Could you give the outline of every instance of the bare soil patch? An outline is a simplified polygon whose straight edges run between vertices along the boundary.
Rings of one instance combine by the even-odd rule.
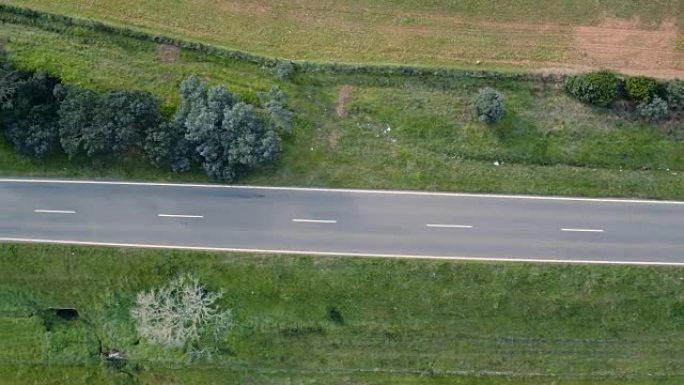
[[[158,53],[160,60],[164,63],[173,63],[178,61],[180,53],[180,48],[176,46],[167,44],[160,44],[158,48]]]
[[[337,115],[342,118],[346,118],[348,115],[347,107],[349,103],[352,99],[353,87],[350,85],[344,85],[340,90],[338,96],[338,103],[336,109]]]
[[[625,73],[638,73],[664,77],[684,75],[684,57],[676,51],[678,32],[676,25],[672,22],[662,23],[656,30],[649,30],[642,27],[638,19],[629,20],[607,19],[598,26],[580,26],[573,28],[574,39],[576,48],[579,52],[578,64],[596,68],[608,68],[618,70]]]

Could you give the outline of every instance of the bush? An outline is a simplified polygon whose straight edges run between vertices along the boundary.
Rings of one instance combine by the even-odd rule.
[[[637,106],[637,113],[642,119],[655,122],[661,120],[665,119],[668,115],[669,111],[669,107],[666,101],[656,95],[650,102],[643,102]]]
[[[23,72],[16,73],[12,79],[6,78],[4,85],[11,88],[5,92],[5,99],[2,106],[2,121],[7,139],[13,144],[18,152],[27,155],[40,159],[54,152],[59,150],[59,131],[57,123],[59,104],[58,94],[61,87],[59,79],[50,76],[42,72],[33,73]]]
[[[479,91],[474,101],[475,111],[479,121],[489,124],[496,123],[504,117],[505,113],[505,99],[502,94],[492,88],[487,87]]]
[[[204,335],[209,334],[213,335],[215,340],[219,340],[221,333],[232,325],[232,314],[230,310],[219,313],[217,303],[224,293],[209,291],[199,283],[198,279],[189,275],[182,275],[175,279],[166,286],[149,292],[142,292],[137,295],[136,303],[130,314],[135,322],[138,333],[152,343],[172,348],[182,348],[194,343],[198,343]]]
[[[625,88],[630,99],[640,102],[650,102],[657,92],[659,85],[655,79],[641,76],[631,77],[626,79]]]
[[[670,107],[677,110],[684,109],[684,80],[677,79],[670,82],[669,83],[666,90],[667,94],[667,97]]]
[[[261,103],[263,107],[269,115],[272,122],[278,127],[286,132],[292,132],[294,113],[287,107],[288,98],[287,94],[278,87],[274,85],[268,93],[262,93],[258,94]]]
[[[620,85],[620,80],[617,75],[609,71],[600,71],[569,77],[566,81],[565,88],[567,92],[581,102],[587,103],[602,107],[607,107],[613,103],[618,97]]]
[[[274,69],[277,78],[281,80],[285,80],[289,81],[294,77],[295,71],[295,66],[289,61],[282,61],[278,61]]]

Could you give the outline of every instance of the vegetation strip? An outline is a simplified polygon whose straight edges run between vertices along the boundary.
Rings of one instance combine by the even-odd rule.
[[[70,377],[70,383],[111,384],[135,380],[142,384],[166,382],[197,384],[210,382],[245,383],[245,377],[261,373],[258,384],[281,383],[283,379],[301,375],[312,383],[341,384],[353,382],[414,384],[437,383],[493,384],[487,377],[510,384],[569,383],[648,384],[656,377],[665,384],[676,384],[684,370],[680,362],[670,358],[682,355],[682,267],[591,266],[399,261],[330,257],[284,256],[277,258],[259,255],[65,246],[0,244],[0,372],[8,383],[28,383],[49,373],[55,382]],[[214,295],[208,305],[224,318],[212,318],[200,328],[200,342],[168,348],[153,341],[168,336],[140,326],[148,318],[131,315],[142,304],[154,306],[149,294],[172,295],[175,280]],[[79,318],[70,320],[56,317],[53,308],[76,309]],[[232,326],[214,338],[215,326],[223,327],[229,321]],[[117,351],[122,362],[106,358]],[[356,377],[364,372],[375,377]]]
[[[64,32],[64,28],[77,26],[95,31],[127,37],[139,40],[175,46],[190,51],[235,60],[244,61],[268,67],[278,69],[278,65],[291,65],[299,72],[318,72],[334,74],[367,74],[391,76],[395,75],[406,76],[429,76],[455,78],[512,79],[523,80],[536,80],[548,82],[557,82],[562,81],[563,77],[558,75],[547,75],[531,73],[523,73],[492,71],[479,71],[416,66],[330,63],[310,61],[279,59],[256,55],[246,52],[217,47],[197,42],[150,33],[125,27],[111,25],[98,21],[77,18],[21,7],[5,4],[0,4],[0,21],[10,23],[34,26],[52,31]]]

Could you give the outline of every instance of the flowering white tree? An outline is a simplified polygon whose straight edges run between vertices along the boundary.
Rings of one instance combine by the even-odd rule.
[[[138,333],[143,337],[154,343],[169,347],[177,348],[185,346],[189,343],[198,342],[205,332],[213,332],[215,340],[219,338],[222,331],[230,327],[232,323],[232,314],[230,310],[219,313],[216,302],[223,296],[222,292],[211,292],[201,285],[196,277],[189,275],[181,275],[173,280],[165,287],[147,292],[140,292],[137,296],[136,305],[132,310],[131,314],[136,323]]]

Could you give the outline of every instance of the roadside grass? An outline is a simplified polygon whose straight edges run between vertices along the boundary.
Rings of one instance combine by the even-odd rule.
[[[292,256],[273,256],[195,252],[0,244],[0,308],[5,310],[0,322],[0,362],[7,374],[0,383],[28,383],[45,375],[66,376],[73,370],[76,378],[90,372],[94,383],[116,383],[101,372],[125,376],[101,361],[98,349],[116,348],[127,352],[134,377],[142,384],[173,383],[232,383],[282,383],[289,379],[297,383],[352,383],[611,384],[675,383],[683,378],[684,364],[681,360],[684,338],[684,272],[682,268],[532,264],[504,264]],[[226,290],[221,305],[234,310],[236,325],[211,358],[190,361],[179,352],[160,349],[138,340],[128,314],[137,292],[160,286],[178,273],[193,272],[213,290]],[[21,313],[27,307],[37,310],[53,307],[75,307],[82,318],[78,321],[62,321],[48,329],[39,317]],[[334,308],[340,317],[330,316]]]
[[[182,2],[170,0],[153,1],[21,0],[5,0],[6,3],[71,15],[102,20],[271,56],[293,59],[372,63],[402,63],[453,66],[473,66],[478,61],[499,67],[540,68],[582,62],[582,54],[573,44],[573,26],[597,24],[608,16],[640,21],[644,29],[665,21],[682,22],[684,11],[678,1],[597,1],[581,0],[570,2],[559,0],[545,1],[542,7],[538,0],[518,0],[504,2],[489,0],[457,1],[389,1],[385,0],[339,1],[301,1],[273,0],[255,3],[248,0],[224,2],[197,0]]]
[[[623,196],[684,199],[684,143],[669,139],[663,132],[666,126],[648,126],[620,112],[607,112],[580,104],[569,98],[553,83],[467,79],[417,78],[313,74],[299,74],[293,82],[278,82],[268,70],[255,65],[181,51],[176,62],[163,62],[155,44],[76,29],[65,35],[32,28],[6,24],[1,29],[15,60],[24,68],[44,69],[63,77],[64,81],[95,89],[129,88],[149,91],[161,97],[166,111],[171,114],[178,102],[178,84],[187,76],[194,73],[231,88],[247,99],[256,101],[258,93],[278,84],[290,94],[292,106],[298,113],[295,132],[286,136],[283,156],[279,162],[243,179],[239,183],[314,186],[602,196]],[[153,168],[135,154],[117,159],[81,160],[69,161],[61,155],[39,163],[16,154],[8,144],[0,142],[0,168],[3,175],[9,175],[181,181],[207,181],[201,173],[175,174]],[[468,102],[477,89],[487,85],[495,86],[505,93],[509,106],[508,118],[491,128],[472,121]],[[348,117],[340,118],[336,112],[339,91],[344,85],[351,86],[351,99],[346,106]]]

